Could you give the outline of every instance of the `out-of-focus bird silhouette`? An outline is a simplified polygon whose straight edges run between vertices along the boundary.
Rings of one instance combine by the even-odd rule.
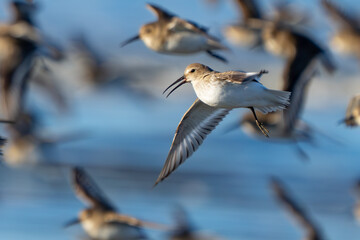
[[[45,39],[35,25],[34,16],[38,7],[31,1],[10,1],[10,6],[13,18],[11,22],[7,23],[1,23],[0,28],[0,91],[2,98],[2,104],[5,116],[7,118],[12,120],[18,117],[24,106],[24,100],[28,85],[30,79],[35,65],[35,56],[39,54],[40,50],[44,47],[51,49],[50,44],[46,43]]]
[[[38,164],[47,165],[57,164],[56,159],[57,155],[55,149],[57,145],[62,143],[82,139],[88,135],[83,132],[78,132],[58,134],[46,133],[40,123],[41,118],[36,112],[27,110],[22,112],[14,123],[7,125],[5,129],[8,136],[7,143],[4,147],[4,162],[10,166],[16,167],[36,165]]]
[[[308,36],[298,31],[295,27],[284,24],[280,22],[275,22],[263,21],[263,28],[262,36],[265,48],[272,54],[285,58],[287,62],[284,68],[282,79],[282,90],[292,92],[290,99],[290,106],[281,113],[273,113],[265,116],[259,114],[259,121],[263,122],[264,126],[272,130],[271,136],[279,139],[288,140],[292,142],[305,141],[311,142],[314,129],[300,119],[304,106],[309,85],[317,71],[317,63],[319,59],[322,62],[325,68],[329,73],[333,73],[336,69],[331,57],[326,49],[318,44]],[[245,115],[240,122],[244,127],[245,132],[255,136],[259,134],[250,121],[251,115]],[[308,158],[307,154],[296,144],[297,149],[302,157]]]
[[[256,19],[260,20],[264,18],[260,8],[256,0],[235,0],[235,5],[236,3],[237,8],[241,14],[240,19],[238,23],[229,25],[224,28],[224,33],[228,40],[233,43],[240,46],[245,47],[253,48],[258,47],[262,45],[261,31],[261,26],[256,25],[254,26],[255,22],[252,20]]]
[[[140,29],[139,34],[122,43],[121,46],[124,46],[133,41],[140,39],[144,42],[147,47],[157,52],[171,54],[190,54],[204,51],[211,56],[219,60],[226,62],[225,58],[213,52],[215,50],[226,50],[227,48],[214,37],[208,34],[207,28],[199,26],[199,25],[191,21],[185,20],[153,4],[146,4],[147,8],[151,10],[157,17],[157,21],[143,25]]]
[[[360,95],[356,95],[358,96],[355,96],[351,99],[347,108],[346,115],[344,119],[340,121],[340,123],[344,123],[348,126],[350,127],[354,127],[360,125]]]
[[[202,231],[197,230],[196,228],[191,221],[187,213],[184,208],[180,205],[177,205],[173,215],[174,215],[175,223],[175,228],[169,233],[168,238],[170,240],[217,240],[224,239],[217,236],[214,234],[206,233]]]
[[[65,227],[80,223],[88,235],[94,239],[111,240],[125,240],[148,239],[144,233],[143,228],[165,229],[166,227],[160,224],[144,221],[138,219],[124,214],[118,213],[114,206],[103,193],[101,190],[84,170],[78,167],[77,167],[72,170],[72,182],[74,190],[77,196],[89,206],[89,207],[79,213],[79,216],[65,225]]]
[[[303,207],[297,202],[296,202],[294,198],[289,191],[285,187],[283,183],[277,178],[273,177],[271,180],[271,187],[275,194],[278,200],[298,222],[299,222],[306,232],[306,236],[303,240],[320,240],[324,239],[323,234],[319,228],[309,216]]]
[[[263,22],[271,21],[272,22],[281,22],[285,23],[289,25],[303,25],[305,22],[305,13],[295,10],[288,1],[278,1],[274,6],[273,14],[264,14],[257,0],[234,0],[235,3],[240,13],[239,19],[237,23],[229,25],[224,28],[224,33],[228,40],[234,44],[244,47],[252,48],[263,47],[262,29],[263,31]]]
[[[333,20],[338,26],[336,31],[331,38],[330,43],[332,49],[342,54],[353,56],[360,60],[360,22],[357,16],[347,13],[331,1],[329,0],[322,0],[321,2],[323,7],[327,13],[327,15],[333,19]]]

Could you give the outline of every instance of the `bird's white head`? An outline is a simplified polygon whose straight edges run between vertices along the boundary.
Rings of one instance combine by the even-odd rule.
[[[179,87],[184,84],[189,82],[193,83],[197,81],[201,81],[206,74],[213,71],[212,69],[205,65],[198,63],[194,63],[187,66],[184,72],[184,75],[177,80],[173,83],[166,89],[165,89],[164,93],[171,87],[178,83],[179,83],[176,87],[171,90],[167,96],[167,97]]]

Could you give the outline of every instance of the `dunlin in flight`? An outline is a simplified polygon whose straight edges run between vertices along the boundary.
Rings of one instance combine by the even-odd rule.
[[[268,136],[268,132],[258,120],[254,109],[264,113],[285,109],[289,102],[290,92],[285,91],[269,90],[260,83],[260,77],[267,71],[261,71],[257,73],[250,73],[237,71],[219,72],[213,70],[207,66],[198,63],[194,63],[186,67],[184,75],[168,87],[164,92],[176,84],[179,84],[169,92],[168,96],[177,88],[186,83],[191,83],[198,98],[188,110],[183,117],[178,126],[167,158],[164,166],[155,184],[155,185],[164,179],[197,150],[206,137],[233,108],[250,108],[258,126],[265,135]]]
[[[358,96],[353,97],[350,102],[347,108],[345,119],[344,119],[340,122],[344,122],[347,126],[354,127],[360,125],[360,95],[356,95]]]
[[[143,25],[140,29],[139,34],[122,43],[121,46],[124,46],[129,43],[136,40],[141,39],[147,47],[157,52],[169,54],[190,54],[204,51],[210,55],[222,61],[226,62],[226,59],[214,53],[213,50],[223,50],[228,49],[220,43],[218,39],[208,34],[207,29],[198,25],[194,22],[185,20],[155,5],[151,4],[146,4],[147,8],[151,10],[158,17],[157,21]]]
[[[360,60],[360,22],[357,15],[352,15],[346,12],[342,9],[331,2],[333,1],[326,0],[322,0],[322,5],[330,17],[335,21],[338,26],[338,30],[332,35],[330,42],[331,48],[338,52],[342,54],[349,55],[356,57]]]
[[[319,240],[324,239],[321,232],[318,227],[311,219],[303,207],[300,206],[294,199],[284,185],[279,179],[272,178],[271,183],[271,187],[280,203],[287,209],[302,226],[306,232],[306,236],[303,240]]]
[[[91,206],[80,212],[77,218],[69,222],[65,225],[66,227],[75,224],[80,223],[88,235],[92,238],[106,240],[127,240],[148,239],[142,229],[144,227],[160,229],[165,229],[163,225],[144,221],[138,219],[130,216],[118,213],[114,206],[104,195],[101,190],[84,170],[80,168],[74,168],[72,171],[72,179],[75,192],[78,197]]]

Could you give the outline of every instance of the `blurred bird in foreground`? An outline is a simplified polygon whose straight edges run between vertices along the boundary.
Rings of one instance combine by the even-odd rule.
[[[36,55],[39,53],[41,47],[45,47],[49,48],[50,45],[46,43],[35,25],[33,17],[38,7],[31,1],[10,1],[10,7],[12,11],[13,19],[10,23],[1,23],[0,28],[0,93],[2,97],[2,104],[6,117],[12,120],[17,118],[23,107],[24,103],[24,97],[31,74],[35,64],[34,60]]]
[[[171,232],[168,238],[170,240],[218,240],[223,239],[213,234],[212,234],[201,231],[196,230],[196,229],[190,220],[187,213],[186,213],[184,208],[179,205],[175,210],[174,215],[176,223],[175,229]]]
[[[124,46],[133,41],[140,39],[144,42],[147,47],[157,52],[171,54],[190,54],[204,51],[211,56],[226,63],[226,59],[214,53],[213,50],[227,50],[227,47],[221,44],[218,39],[208,34],[207,29],[196,24],[196,23],[182,19],[173,14],[168,12],[153,4],[147,4],[146,6],[157,16],[158,20],[154,22],[143,25],[140,29],[139,34],[122,43],[121,46]]]
[[[276,178],[272,178],[271,182],[271,186],[278,200],[293,216],[302,226],[306,232],[306,236],[303,240],[320,240],[324,239],[321,232],[318,227],[311,219],[308,215],[304,208],[299,205],[294,199],[290,192],[286,189],[284,185],[280,180]]]
[[[360,60],[360,22],[356,14],[352,15],[347,13],[333,3],[329,0],[322,0],[321,2],[323,7],[331,18],[336,22],[338,26],[338,30],[332,35],[330,42],[331,48],[338,52],[342,54],[353,56]]]
[[[182,85],[190,82],[198,98],[187,111],[181,120],[178,126],[167,158],[164,166],[155,184],[155,185],[164,179],[197,150],[206,137],[222,120],[233,108],[248,108],[251,110],[257,125],[264,135],[268,136],[268,130],[258,120],[255,109],[265,114],[271,112],[285,109],[289,102],[290,92],[284,91],[270,90],[265,87],[259,82],[262,75],[268,71],[261,71],[257,73],[249,72],[230,71],[221,73],[213,70],[207,66],[198,63],[194,63],[185,68],[184,75],[168,87],[164,92],[174,85],[179,84],[169,92],[168,96],[175,90]]]
[[[166,227],[160,224],[140,220],[130,216],[118,213],[115,207],[105,196],[101,190],[84,170],[80,168],[74,168],[72,171],[72,178],[74,190],[77,196],[83,201],[91,206],[80,212],[79,216],[65,225],[67,227],[75,224],[80,223],[88,235],[93,239],[112,240],[125,240],[148,239],[142,229],[143,228],[167,229]]]
[[[360,95],[356,95],[358,96],[353,97],[349,103],[348,107],[347,108],[346,115],[344,119],[340,121],[340,123],[344,123],[348,126],[350,127],[354,127],[360,125]]]

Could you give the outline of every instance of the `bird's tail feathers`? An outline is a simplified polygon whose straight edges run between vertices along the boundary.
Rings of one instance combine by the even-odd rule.
[[[262,106],[255,106],[255,108],[265,114],[267,113],[285,109],[290,103],[290,97],[291,93],[287,91],[271,90],[267,89],[267,94],[264,98],[268,103],[268,105]]]

